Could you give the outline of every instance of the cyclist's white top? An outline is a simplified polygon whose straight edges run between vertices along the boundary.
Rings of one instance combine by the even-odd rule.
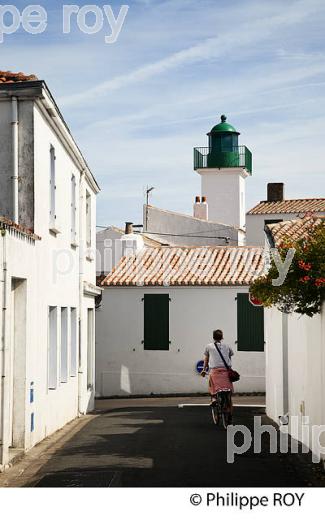
[[[226,368],[220,356],[214,343],[210,343],[205,347],[204,355],[209,355],[209,365],[210,369],[213,368]],[[233,350],[227,345],[223,343],[218,343],[218,346],[227,364],[227,365],[231,367],[231,358],[234,354]]]

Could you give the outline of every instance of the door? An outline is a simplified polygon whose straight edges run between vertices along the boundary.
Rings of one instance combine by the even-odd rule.
[[[11,327],[10,350],[10,422],[9,426],[10,430],[11,448],[23,448],[25,444],[25,418],[26,396],[26,287],[27,283],[26,280],[12,278],[11,291]]]

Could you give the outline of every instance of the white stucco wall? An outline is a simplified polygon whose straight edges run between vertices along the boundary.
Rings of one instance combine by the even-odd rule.
[[[224,332],[225,340],[235,351],[233,366],[241,373],[241,381],[235,384],[235,390],[241,392],[265,391],[265,352],[238,352],[235,343],[237,336],[237,306],[235,298],[238,292],[247,292],[247,288],[181,288],[124,288],[108,288],[104,289],[102,307],[97,311],[96,334],[96,392],[100,396],[160,393],[186,393],[207,391],[207,382],[197,375],[195,368],[197,361],[203,358],[204,346],[211,341],[212,330],[220,327]],[[145,351],[142,344],[143,336],[143,295],[148,293],[168,293],[171,299],[170,306],[170,351]]]
[[[323,312],[311,318],[295,314],[288,315],[288,332],[287,336],[288,348],[288,379],[289,431],[292,436],[305,444],[316,454],[320,454],[320,449],[312,440],[312,426],[325,425],[325,386],[324,382],[325,364],[325,306]],[[266,405],[267,414],[278,423],[279,416],[286,412],[283,406],[283,392],[285,392],[285,377],[283,384],[282,352],[284,345],[282,338],[282,314],[278,311],[274,309],[265,312],[266,344],[266,394],[267,398]],[[308,427],[302,429],[303,417],[308,417]],[[325,447],[325,434],[321,438],[321,444]]]
[[[207,201],[209,210],[209,220],[219,222],[241,228],[245,226],[245,185],[247,176],[247,172],[241,168],[225,168],[223,169],[209,168],[198,170],[198,172],[201,176],[201,195],[207,197]]]
[[[282,337],[282,314],[275,309],[264,309],[265,331],[265,344],[266,366],[266,407],[271,418],[278,421],[278,418],[285,413],[283,407],[283,360]]]
[[[224,222],[220,220],[215,220],[209,216],[209,221],[198,219],[189,215],[185,215],[161,209],[151,206],[146,207],[145,204],[143,220],[144,224],[144,229],[148,234],[153,233],[152,238],[157,238],[163,241],[168,241],[175,245],[184,246],[190,246],[225,245],[225,240],[217,237],[229,237],[231,240],[229,244],[233,246],[238,245],[239,235],[241,241],[242,237],[238,230],[230,226],[230,222]],[[192,237],[187,235],[193,235]]]
[[[259,246],[264,245],[265,241],[265,235],[264,230],[265,224],[265,220],[283,220],[281,221],[291,220],[303,217],[303,214],[291,213],[276,213],[272,214],[259,214],[255,215],[249,214],[246,215],[246,245],[251,246]],[[325,216],[325,212],[314,213],[317,216]]]
[[[84,293],[84,282],[96,284],[96,263],[95,259],[96,235],[96,190],[75,160],[71,151],[63,141],[52,121],[48,121],[35,103],[33,107],[32,125],[29,111],[19,110],[20,124],[25,130],[20,136],[20,147],[24,148],[24,135],[33,135],[33,160],[27,172],[27,163],[23,163],[27,177],[33,177],[35,207],[29,208],[29,217],[32,221],[35,233],[42,238],[33,244],[18,234],[7,230],[5,238],[0,237],[0,254],[5,240],[7,249],[8,281],[7,298],[10,303],[12,278],[26,280],[25,375],[21,374],[20,380],[24,381],[23,398],[19,403],[24,409],[25,416],[23,449],[28,449],[69,422],[79,414],[92,409],[94,404],[94,386],[87,388],[87,315],[88,309],[94,309],[94,297]],[[48,389],[48,320],[49,306],[57,307],[58,313],[57,333],[58,337],[58,367],[60,367],[61,308],[77,308],[77,363],[80,357],[80,364],[75,377],[69,373],[67,382],[62,383],[58,374],[56,389]],[[18,405],[13,395],[9,395],[7,408],[0,408],[0,419],[5,425],[5,433],[0,461],[0,467],[8,462],[11,443],[12,412]],[[6,346],[10,362],[6,368],[6,382],[9,386],[16,368],[12,331],[14,321],[13,310],[9,303],[6,315]],[[57,235],[50,231],[50,145],[55,147],[56,165],[56,195]],[[74,245],[71,239],[71,175],[76,177],[76,217],[77,239]],[[91,196],[91,247],[93,254],[87,250],[85,202],[86,190]],[[10,173],[6,156],[0,155],[0,171]],[[34,403],[29,402],[31,382],[34,390]],[[94,348],[92,353],[93,381],[95,366],[95,353]],[[0,275],[3,280],[3,258],[0,258]],[[34,413],[34,432],[31,431],[31,413]],[[25,202],[20,193],[20,204]],[[78,351],[80,334],[80,356]],[[23,330],[19,324],[19,334]]]

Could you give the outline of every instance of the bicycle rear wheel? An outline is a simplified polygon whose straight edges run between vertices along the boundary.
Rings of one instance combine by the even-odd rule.
[[[220,422],[220,418],[219,407],[217,406],[212,406],[211,408],[212,418],[215,425],[218,426],[219,422]]]
[[[222,413],[222,424],[224,429],[228,429],[227,428],[229,424],[229,413],[224,411]]]
[[[222,397],[221,413],[222,417],[222,424],[225,430],[226,429],[230,423],[230,410],[229,412],[230,404],[230,394],[224,394]]]

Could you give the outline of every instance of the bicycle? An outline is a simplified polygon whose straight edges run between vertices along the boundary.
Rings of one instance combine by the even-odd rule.
[[[227,429],[227,427],[231,422],[231,411],[230,413],[231,405],[231,390],[222,390],[218,392],[217,391],[215,404],[211,405],[212,418],[215,425],[218,426],[221,418],[224,429]]]

